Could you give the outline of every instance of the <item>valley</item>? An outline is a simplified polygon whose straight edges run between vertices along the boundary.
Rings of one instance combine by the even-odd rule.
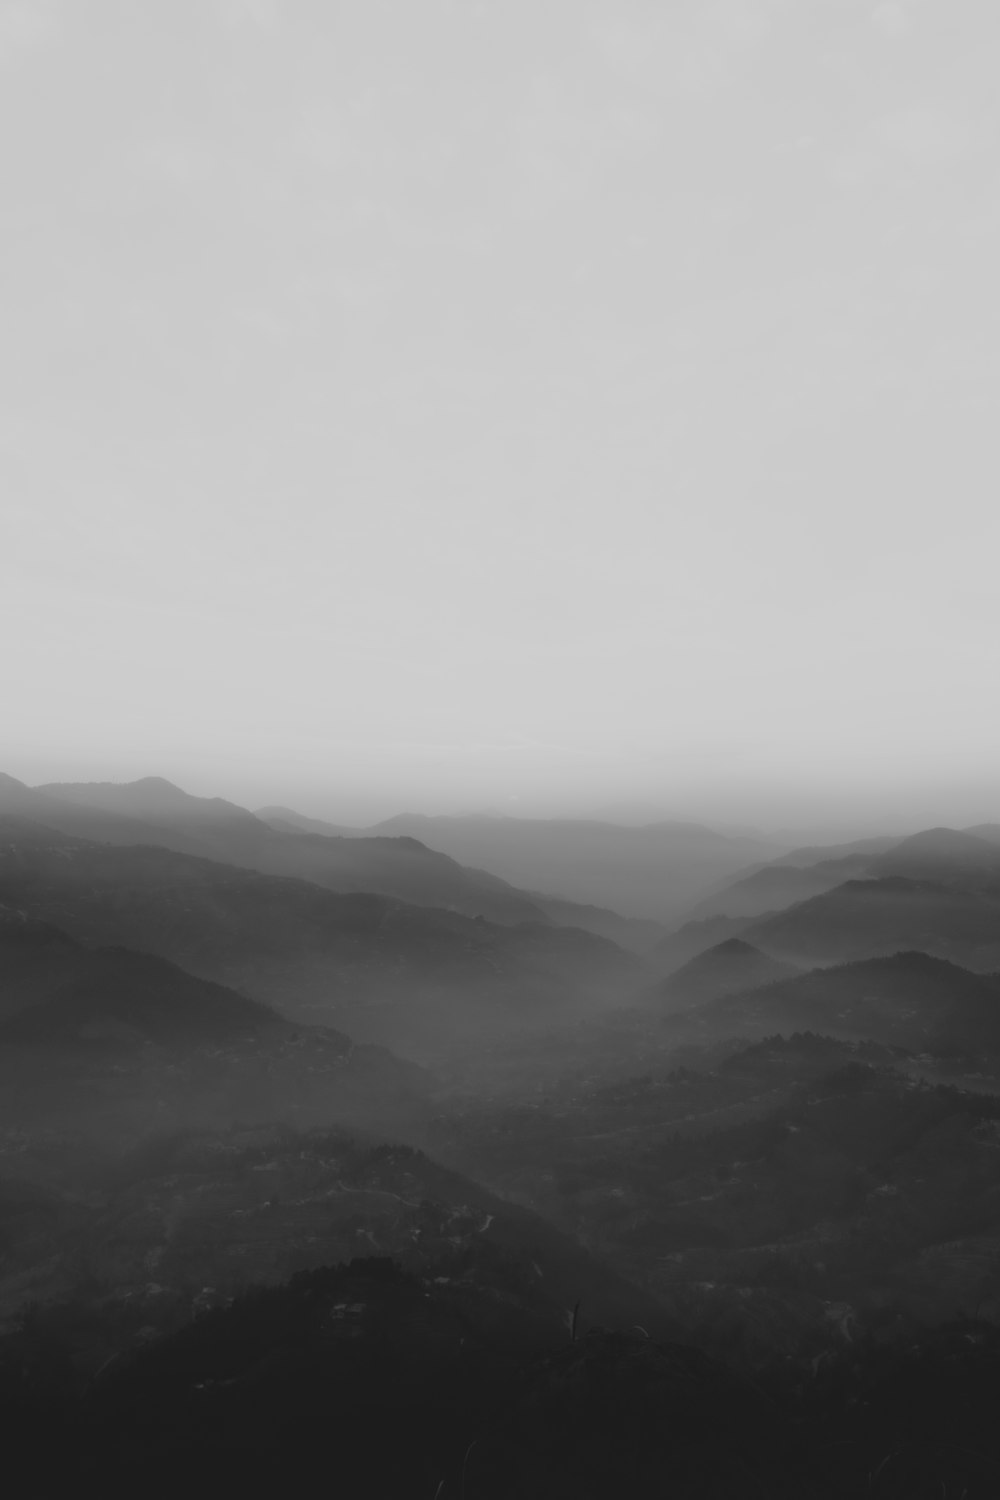
[[[941,830],[847,852],[797,851],[734,879],[735,905],[709,913],[694,897],[673,928],[591,907],[578,928],[574,899],[540,898],[457,863],[448,878],[461,901],[444,906],[440,866],[404,836],[263,830],[255,854],[244,810],[201,810],[213,855],[197,852],[186,795],[141,782],[135,789],[48,788],[11,797],[0,821],[0,1384],[30,1430],[46,1410],[76,1433],[84,1399],[106,1415],[77,1442],[80,1467],[109,1464],[122,1478],[147,1472],[154,1450],[181,1457],[149,1403],[161,1388],[243,1425],[264,1397],[291,1432],[299,1421],[272,1383],[287,1369],[305,1410],[322,1384],[387,1380],[390,1357],[425,1371],[432,1407],[465,1382],[468,1403],[456,1426],[431,1415],[407,1441],[433,1465],[455,1465],[460,1433],[492,1454],[466,1495],[506,1496],[531,1451],[525,1494],[556,1459],[539,1417],[579,1425],[585,1409],[572,1381],[623,1381],[633,1415],[654,1399],[644,1381],[670,1384],[696,1432],[712,1410],[767,1494],[849,1495],[870,1470],[816,1467],[810,1458],[818,1424],[848,1432],[859,1390],[880,1379],[878,1401],[890,1402],[916,1349],[931,1387],[960,1344],[1000,1361],[1000,974],[1000,882],[995,841]],[[606,1440],[640,1485],[664,1460],[654,1426],[637,1438],[603,1406]],[[767,1468],[749,1412],[762,1399],[791,1422],[779,1471]],[[208,1474],[225,1461],[216,1430],[176,1416]],[[379,887],[403,869],[428,871],[428,900],[417,903]],[[277,873],[273,836],[317,844],[292,873]],[[36,1371],[33,1397],[2,1385],[16,1361]],[[540,1386],[525,1407],[514,1372],[527,1359]],[[736,1494],[740,1480],[722,1466],[706,1494]],[[965,1490],[987,1495],[992,1448]],[[948,1476],[962,1463],[945,1447],[927,1471]],[[146,1436],[124,1442],[123,1401]],[[913,1437],[900,1446],[899,1472],[913,1473]],[[239,825],[243,856],[221,858]],[[748,887],[774,906],[749,912]],[[371,851],[344,865],[340,844]]]

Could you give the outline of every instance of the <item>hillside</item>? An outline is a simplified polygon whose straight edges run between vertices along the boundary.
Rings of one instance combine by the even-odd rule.
[[[811,971],[735,994],[722,995],[670,1020],[680,1030],[692,1027],[709,1036],[758,1036],[808,1031],[855,1039],[864,1038],[917,1052],[938,1055],[1000,1053],[1000,980],[995,976],[981,976],[921,952],[901,952],[885,958],[870,959]]]
[[[995,1104],[948,1091],[916,1092],[864,1066],[849,1065],[743,1135],[753,1159],[734,1160],[734,1135],[654,1143],[641,1159],[622,1141],[618,1197],[608,1199],[590,1141],[568,1122],[587,1188],[564,1179],[547,1190],[571,1195],[572,1212],[618,1245],[712,1352],[694,1346],[649,1294],[627,1288],[530,1214],[520,1214],[415,1153],[325,1136],[289,1138],[263,1133],[167,1142],[127,1164],[107,1206],[96,1208],[95,1262],[123,1247],[139,1276],[98,1300],[79,1292],[31,1310],[0,1344],[0,1399],[11,1471],[30,1472],[38,1494],[92,1489],[131,1495],[308,1492],[329,1470],[352,1497],[459,1494],[463,1500],[603,1500],[662,1496],[665,1474],[674,1500],[836,1500],[852,1496],[991,1499],[1000,1460],[995,1414],[1000,1385],[1000,1340],[990,1320],[955,1311],[967,1298],[986,1311],[996,1290],[996,1237],[982,1228],[994,1183]],[[290,1263],[333,1213],[330,1250],[345,1236],[354,1193],[377,1238],[411,1230],[401,1262],[367,1251],[246,1290],[202,1285],[204,1243],[217,1214],[257,1266],[286,1232]],[[8,1196],[22,1217],[51,1232],[59,1209],[24,1187]],[[392,1200],[422,1198],[417,1236],[405,1206],[392,1227]],[[694,1246],[681,1229],[692,1193],[702,1218]],[[267,1182],[290,1163],[295,1204]],[[830,1049],[803,1038],[814,1069]],[[742,1060],[766,1077],[767,1058]]]
[[[730,938],[699,954],[659,983],[650,992],[649,1001],[653,1006],[674,1008],[703,1003],[737,991],[747,990],[782,979],[790,978],[801,972],[796,966],[774,959],[739,938]]]
[[[421,905],[435,906],[508,923],[548,920],[532,899],[485,872],[463,870],[455,861],[407,837],[385,838],[327,837],[315,832],[272,826],[245,809],[223,799],[194,797],[160,777],[148,777],[132,783],[55,783],[32,789],[7,777],[0,784],[0,812],[31,819],[55,831],[106,843],[153,845],[262,872],[302,878],[343,893],[366,891]]]
[[[1000,846],[986,839],[944,827],[923,831],[899,842],[891,849],[868,860],[868,873],[875,878],[896,877],[952,885],[965,889],[986,889],[1000,893]]]
[[[665,974],[670,974],[700,954],[721,943],[741,936],[754,923],[751,917],[735,918],[718,915],[712,917],[686,922],[660,940],[649,953],[649,963]]]
[[[777,914],[749,923],[739,934],[744,940],[774,955],[807,964],[842,962],[907,950],[920,950],[982,972],[1000,968],[1000,893],[972,890],[962,885],[932,883],[900,877],[878,879],[853,880]]]
[[[319,1476],[334,1472],[338,1491],[363,1500],[451,1493],[466,1500],[604,1499],[614,1494],[650,1497],[668,1467],[674,1500],[744,1500],[749,1472],[763,1477],[772,1500],[802,1500],[809,1477],[779,1409],[751,1384],[687,1346],[650,1335],[644,1324],[569,1338],[544,1290],[526,1287],[518,1266],[472,1262],[455,1276],[452,1256],[415,1275],[385,1257],[367,1256],[297,1275],[280,1287],[254,1288],[183,1329],[134,1343],[88,1383],[72,1366],[73,1307],[36,1318],[0,1349],[0,1399],[17,1413],[8,1447],[13,1461],[23,1460],[48,1493],[67,1493],[99,1483],[113,1494],[175,1495],[311,1493]]]
[[[379,1046],[358,1046],[334,1028],[294,1025],[263,1004],[147,953],[85,946],[47,924],[4,911],[0,915],[0,1173],[6,1163],[3,1132],[12,1132],[24,1151],[27,1141],[74,1132],[81,1150],[87,1140],[126,1141],[145,1131],[198,1122],[281,1118],[309,1123],[322,1120],[399,1126],[418,1117],[434,1080]]]
[[[865,860],[850,859],[831,868],[829,864],[803,868],[789,865],[769,865],[723,887],[696,904],[687,915],[691,922],[722,916],[735,919],[756,917],[785,908],[833,888],[847,879],[864,872]]]
[[[93,945],[137,948],[269,1003],[298,1020],[338,1025],[358,1040],[380,1042],[428,1059],[442,1049],[479,1045],[491,1035],[530,1026],[559,1011],[582,1015],[591,1008],[619,1004],[642,982],[641,965],[608,941],[574,929],[534,924],[507,926],[367,894],[341,895],[302,880],[264,875],[154,847],[118,847],[67,839],[36,828],[0,824],[0,902]]]
[[[973,890],[1000,890],[1000,849],[994,839],[976,836],[973,830],[958,831],[944,827],[925,830],[906,838],[861,840],[849,845],[798,849],[719,887],[689,911],[690,921],[714,916],[753,917],[788,907],[832,889],[848,880],[898,877]]]
[[[751,861],[774,854],[773,846],[752,838],[728,837],[696,824],[670,823],[633,827],[591,820],[490,817],[429,817],[407,814],[388,820],[367,832],[410,835],[466,864],[491,871],[523,889],[546,892],[552,896],[611,909],[626,916],[661,922],[672,921],[719,880],[742,869]]]
[[[33,1041],[69,1044],[102,1038],[180,1046],[229,1041],[288,1028],[273,1010],[219,985],[193,976],[163,959],[125,949],[92,949],[75,942],[47,923],[19,920],[0,910],[0,996],[2,1000],[0,1042]]]

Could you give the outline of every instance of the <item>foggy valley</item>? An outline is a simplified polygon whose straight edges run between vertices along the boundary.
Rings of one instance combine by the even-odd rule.
[[[172,1491],[194,1463],[203,1484],[304,1484],[329,1440],[317,1404],[336,1400],[358,1432],[389,1422],[400,1441],[381,1453],[347,1444],[338,1468],[349,1494],[402,1494],[441,1484],[472,1495],[657,1493],[668,1469],[688,1495],[860,1495],[888,1452],[892,1495],[931,1493],[929,1481],[986,1495],[994,1484],[993,1443],[979,1417],[1000,1368],[1000,831],[994,824],[790,850],[689,825],[448,818],[323,833],[305,816],[190,795],[164,779],[30,786],[8,775],[0,781],[0,1178],[3,1401],[22,1457],[54,1430],[61,1441],[31,1461],[52,1494],[72,1476]],[[449,853],[465,839],[481,864],[469,867]],[[620,908],[578,903],[585,884]]]
[[[995,1500],[1000,1493],[1000,278],[1000,10],[975,0],[0,0],[0,1488],[13,1499],[662,1500]]]

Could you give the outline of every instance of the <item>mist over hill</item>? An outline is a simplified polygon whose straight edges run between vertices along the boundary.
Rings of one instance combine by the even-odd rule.
[[[717,879],[775,851],[763,840],[722,835],[702,825],[676,822],[632,827],[589,820],[488,817],[430,817],[406,814],[390,819],[367,832],[411,835],[465,863],[483,867],[523,887],[579,902],[609,907],[627,916],[662,922],[672,920]]]
[[[859,1402],[897,1421],[878,1361],[940,1355],[961,1385],[971,1367],[947,1340],[966,1317],[978,1342],[1000,1329],[1000,1154],[1000,856],[991,837],[951,828],[788,851],[691,825],[623,826],[568,820],[403,818],[372,830],[339,831],[280,807],[253,812],[151,778],[132,783],[0,784],[0,1401],[27,1433],[59,1411],[83,1461],[136,1479],[158,1451],[225,1468],[221,1407],[255,1427],[276,1410],[303,1455],[313,1441],[295,1416],[348,1379],[363,1423],[406,1370],[422,1372],[398,1411],[421,1412],[424,1393],[450,1415],[412,1427],[411,1443],[469,1489],[472,1453],[482,1450],[478,1493],[511,1500],[513,1483],[554,1482],[566,1467],[548,1425],[570,1432],[602,1500],[612,1472],[659,1486],[666,1461],[653,1385],[713,1433],[728,1400],[741,1463],[711,1467],[700,1439],[689,1451],[690,1494],[742,1492],[745,1461],[763,1473],[779,1432],[850,1433]],[[809,1446],[784,1453],[760,1494],[824,1494]],[[457,1459],[447,1433],[468,1412]],[[200,1415],[168,1406],[197,1391]],[[101,1429],[81,1426],[83,1409],[103,1412]],[[27,1396],[11,1372],[35,1370]],[[126,1440],[126,1413],[147,1436]],[[932,1470],[954,1477],[953,1455]]]
[[[802,848],[783,855],[733,881],[725,882],[686,914],[689,920],[701,920],[710,916],[751,917],[786,908],[853,879],[897,877],[955,885],[969,889],[989,888],[1000,882],[1000,864],[996,839],[988,837],[989,824],[984,837],[976,829],[956,830],[943,827],[924,830],[899,839],[873,838],[839,846]]]
[[[699,1004],[731,993],[754,989],[760,986],[791,977],[801,971],[794,965],[772,958],[739,938],[730,938],[702,952],[674,971],[650,992],[650,1003],[672,1009]]]
[[[81,941],[143,949],[279,1007],[297,1019],[340,1025],[358,1040],[382,1042],[424,1058],[518,1027],[531,1027],[556,1014],[622,1004],[642,980],[643,966],[609,941],[579,930],[538,923],[504,926],[450,912],[363,893],[341,895],[304,880],[262,874],[152,846],[120,846],[73,839],[17,822],[0,827],[0,901],[38,920],[50,922]]]
[[[1000,975],[979,975],[922,952],[899,952],[888,957],[861,960],[793,974],[697,997],[697,1006],[673,1015],[669,1023],[681,1029],[691,1026],[710,1036],[761,1036],[808,1031],[855,1040],[868,1039],[921,1054],[974,1056],[1000,1053]],[[702,955],[694,964],[702,964],[711,955]]]
[[[197,798],[157,776],[130,783],[73,783],[31,789],[8,778],[0,785],[0,811],[26,817],[62,832],[109,843],[154,845],[268,873],[298,876],[339,891],[369,891],[424,905],[438,906],[504,922],[545,921],[544,913],[525,895],[485,872],[464,870],[454,861],[406,837],[362,839],[320,836],[314,833],[276,829],[244,808],[220,798]]]

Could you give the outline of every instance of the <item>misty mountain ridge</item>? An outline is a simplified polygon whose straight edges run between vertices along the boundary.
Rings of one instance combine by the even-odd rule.
[[[337,827],[284,808],[261,809],[256,815],[221,798],[195,798],[161,777],[148,777],[132,783],[53,783],[35,790],[9,777],[0,782],[0,808],[71,835],[118,844],[151,844],[268,873],[297,876],[341,892],[369,891],[419,905],[438,907],[510,925],[528,922],[578,927],[642,953],[663,934],[654,925],[619,916],[618,912],[526,892],[483,869],[465,868],[448,855],[431,849],[410,834],[390,835]]]
[[[484,872],[463,871],[455,862],[412,839],[361,839],[320,836],[312,832],[280,832],[245,809],[220,798],[197,798],[157,776],[134,782],[54,784],[39,789],[20,788],[13,810],[62,831],[108,843],[151,844],[268,873],[297,876],[343,892],[368,890],[424,905],[436,905],[510,923],[547,920],[544,915],[526,896]],[[0,811],[6,801],[0,788]]]
[[[700,824],[679,822],[632,826],[582,819],[526,819],[502,816],[488,817],[431,816],[406,814],[375,825],[368,833],[406,833],[470,866],[487,869],[523,889],[548,892],[554,897],[613,910],[629,917],[665,923],[674,919],[722,878],[734,875],[751,861],[774,856],[774,845],[748,838],[726,836]]]
[[[753,918],[794,905],[812,896],[826,892],[850,878],[865,874],[867,866],[863,858],[849,856],[845,860],[827,861],[808,867],[768,865],[739,880],[726,885],[694,906],[688,914],[688,921],[697,921],[717,916],[732,918]]]
[[[774,958],[739,938],[729,938],[697,955],[658,984],[650,993],[649,1004],[660,1007],[667,1005],[672,1009],[699,1004],[731,993],[754,989],[767,983],[792,977],[802,972],[798,966]]]
[[[289,807],[277,805],[254,809],[254,816],[278,831],[283,832],[311,833],[329,837],[351,837],[361,835],[362,830],[351,826],[335,824],[323,819],[306,816]]]
[[[300,1021],[334,1023],[362,1041],[380,1042],[406,1050],[434,1045],[471,1045],[475,1035],[538,1023],[546,1015],[623,1003],[642,981],[642,966],[609,941],[582,931],[545,924],[506,925],[365,893],[340,894],[297,878],[266,875],[152,846],[119,846],[82,841],[35,828],[24,838],[22,824],[4,826],[0,819],[0,900],[93,945],[138,948],[274,1005]]]
[[[791,906],[852,879],[875,879],[896,876],[979,889],[1000,883],[1000,847],[995,840],[980,836],[973,830],[957,830],[943,827],[924,830],[902,838],[858,840],[849,845],[799,849],[750,870],[736,880],[725,882],[689,911],[689,921],[713,916],[752,917]]]
[[[560,926],[574,926],[607,938],[632,951],[645,952],[664,936],[664,928],[654,921],[622,916],[616,911],[586,903],[574,902],[554,894],[546,894],[532,889],[522,892],[535,907],[534,921],[543,916]],[[285,807],[269,807],[256,810],[256,815],[278,831],[321,834],[327,837],[364,837],[373,843],[372,830],[350,829],[305,816]],[[491,882],[496,888],[510,891],[515,888],[484,870],[466,870],[480,882]],[[422,848],[428,847],[409,834],[392,836],[393,844],[410,843]],[[488,821],[493,815],[477,815]]]
[[[649,953],[650,964],[668,976],[699,955],[722,943],[741,936],[756,920],[752,917],[730,917],[723,914],[686,921],[659,941]]]
[[[928,1052],[941,1056],[972,1051],[994,1053],[1000,1048],[1000,975],[978,975],[957,965],[922,952],[904,951],[895,954],[816,969],[742,991],[707,999],[693,1009],[671,1015],[666,1024],[714,1036],[761,1036],[809,1032],[855,1040],[870,1040],[916,1052]]]
[[[812,965],[888,955],[903,950],[919,950],[977,971],[992,971],[1000,968],[1000,890],[970,888],[962,882],[938,883],[895,876],[848,881],[785,910],[747,923],[737,935],[774,956]]]
[[[172,1129],[282,1120],[305,1126],[331,1123],[409,1133],[427,1113],[434,1078],[379,1046],[359,1045],[334,1028],[293,1024],[265,1005],[146,953],[81,945],[46,925],[23,919],[0,924],[0,989],[5,1001],[0,1027],[0,1168],[7,1168],[12,1138],[19,1171],[24,1172],[39,1146],[38,1168],[47,1177],[46,1138],[67,1139],[71,1157]]]
[[[0,1041],[74,1042],[115,1038],[175,1046],[220,1042],[292,1029],[274,1010],[218,984],[193,976],[165,959],[124,948],[87,948],[50,924],[0,913]]]
[[[889,850],[871,859],[868,866],[869,873],[877,878],[900,876],[911,879],[953,884],[973,888],[995,886],[1000,889],[1000,846],[970,833],[943,827],[938,827],[919,832],[897,843]]]

